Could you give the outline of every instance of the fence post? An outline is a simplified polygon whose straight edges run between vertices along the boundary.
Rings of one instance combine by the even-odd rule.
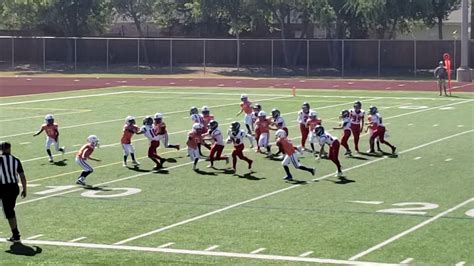
[[[456,50],[457,52],[456,47],[456,37],[454,40],[453,55],[453,70],[457,69],[456,68]],[[456,71],[452,71],[453,75],[453,78],[451,79],[455,79],[456,77]]]
[[[11,54],[12,68],[14,68],[15,64],[14,58],[15,54],[14,45],[14,37],[12,37],[11,40]]]
[[[381,73],[381,40],[378,40],[378,77],[380,77]]]
[[[169,53],[170,51],[170,57],[169,61],[170,61],[169,65],[170,73],[173,71],[173,65],[172,67],[173,61],[173,51],[172,47],[173,49],[173,43],[171,38],[170,40],[170,48]]]
[[[273,78],[274,74],[274,41],[272,38],[271,43],[271,75]]]
[[[43,70],[45,70],[46,60],[46,50],[45,45],[46,47],[45,38],[42,38],[43,44]]]
[[[203,72],[205,76],[206,73],[206,41],[204,38],[203,43]]]
[[[240,41],[238,37],[237,42],[237,70],[239,73],[240,69]]]
[[[341,50],[342,54],[341,59],[342,62],[340,63],[342,64],[341,67],[341,76],[344,77],[344,68],[345,60],[344,56],[345,58],[344,46],[345,44],[343,38],[341,41]]]
[[[307,45],[307,49],[306,53],[307,51],[306,66],[306,75],[308,78],[309,74],[309,63],[310,65],[309,59],[310,61],[309,57],[310,58],[309,54],[310,52],[309,45],[310,43],[308,39],[306,45]]]
[[[109,72],[109,39],[106,39],[106,72]]]
[[[140,69],[140,39],[137,39],[137,71],[141,70]]]
[[[416,49],[417,51],[417,43],[415,38],[414,43],[414,77],[418,76],[417,75],[417,60],[416,58],[417,54]]]
[[[76,73],[77,71],[77,38],[74,38],[74,69]]]

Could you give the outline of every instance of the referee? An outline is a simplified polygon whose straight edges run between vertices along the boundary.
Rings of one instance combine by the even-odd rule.
[[[11,144],[8,142],[0,142],[0,149],[1,154],[0,159],[0,204],[3,205],[3,209],[5,216],[9,223],[12,233],[12,237],[6,240],[16,243],[20,242],[20,235],[18,230],[16,217],[14,208],[16,204],[16,200],[19,193],[18,178],[19,177],[21,181],[23,189],[20,195],[24,198],[27,194],[27,184],[22,165],[19,159],[10,154],[11,148]]]

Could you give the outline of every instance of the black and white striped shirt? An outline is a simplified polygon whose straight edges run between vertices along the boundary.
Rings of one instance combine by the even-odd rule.
[[[10,184],[14,183],[18,183],[18,175],[24,173],[24,171],[21,163],[19,159],[14,156],[10,154],[2,154],[0,157],[0,185]]]

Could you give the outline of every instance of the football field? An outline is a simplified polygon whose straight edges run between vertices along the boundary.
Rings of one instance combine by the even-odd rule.
[[[436,93],[391,91],[299,90],[294,97],[289,89],[132,87],[122,87],[63,92],[0,98],[0,139],[12,142],[12,153],[22,160],[29,186],[27,198],[18,200],[16,210],[24,246],[17,249],[28,256],[16,256],[9,254],[13,249],[5,240],[11,233],[5,220],[0,222],[0,264],[9,265],[13,263],[78,264],[284,264],[383,264],[474,265],[474,94],[457,92],[451,97],[438,97]],[[308,102],[322,120],[326,129],[339,138],[343,132],[331,129],[338,126],[340,110],[351,108],[354,100],[360,100],[366,111],[372,104],[378,107],[388,131],[388,141],[397,146],[398,157],[380,153],[373,155],[362,153],[346,158],[341,147],[340,158],[347,180],[342,181],[335,177],[336,168],[330,160],[317,161],[311,153],[305,152],[300,157],[301,164],[317,168],[315,177],[290,167],[296,182],[283,182],[284,171],[279,160],[267,158],[246,146],[245,154],[254,160],[253,172],[248,172],[246,163],[239,161],[236,175],[230,171],[231,165],[221,161],[215,163],[217,169],[206,168],[207,162],[203,160],[198,163],[199,171],[192,171],[192,163],[186,155],[186,135],[192,125],[189,116],[189,107],[208,105],[224,133],[233,120],[244,121],[242,116],[236,117],[242,92],[248,94],[250,101],[261,104],[268,115],[272,108],[278,108],[285,119],[293,144],[299,144],[300,136],[296,116],[303,102]],[[181,144],[181,151],[159,147],[158,153],[168,159],[163,170],[153,171],[154,164],[146,157],[148,142],[141,134],[133,138],[140,167],[122,167],[123,152],[120,142],[124,120],[127,115],[135,116],[139,126],[145,115],[151,115],[162,112],[170,135],[170,143]],[[101,146],[91,155],[103,161],[91,163],[95,171],[86,178],[91,187],[84,188],[74,184],[82,169],[74,162],[75,154],[90,133],[100,137]],[[60,130],[60,144],[66,146],[66,154],[54,153],[55,163],[49,163],[44,147],[45,134],[34,137],[47,113],[53,113]],[[361,136],[361,150],[368,150],[368,135]],[[225,154],[232,151],[231,145],[226,145]],[[353,150],[353,138],[348,141]]]

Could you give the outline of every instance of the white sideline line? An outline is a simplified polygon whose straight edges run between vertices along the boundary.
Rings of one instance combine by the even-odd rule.
[[[378,205],[384,203],[383,201],[350,201],[348,202],[354,203],[369,204],[374,205]]]
[[[474,202],[474,198],[471,198],[443,212],[439,213],[439,214],[416,225],[378,244],[372,247],[349,258],[350,261],[356,260],[366,255],[387,245],[417,230],[422,227],[431,223],[451,212],[456,210],[471,202]]]
[[[302,184],[297,184],[291,186],[258,196],[254,198],[239,202],[216,210],[196,216],[192,218],[185,220],[142,234],[114,243],[114,245],[119,245],[138,239],[168,230],[173,228],[179,226],[219,213],[233,208],[271,196],[279,193],[299,187]],[[417,146],[411,148],[403,151],[398,154],[402,154],[414,150],[449,139],[462,135],[469,133],[474,132],[474,128],[473,130],[466,131],[446,137]],[[345,172],[378,162],[387,158],[388,157],[382,157],[375,160],[371,161],[345,169]],[[333,176],[335,174],[331,173],[321,177],[312,180],[314,181],[326,179]]]
[[[257,254],[267,249],[265,248],[260,248],[258,249],[257,249],[253,251],[252,251],[248,254]]]
[[[465,261],[461,261],[457,263],[456,262],[455,266],[464,266],[466,262]]]
[[[86,239],[88,237],[78,237],[80,238],[73,239],[69,241],[67,241],[71,243],[76,242]]]
[[[300,257],[306,257],[312,254],[313,252],[314,251],[310,251],[303,253],[298,256]]]
[[[215,245],[211,246],[205,249],[205,251],[211,251],[216,249],[220,246],[218,245]]]
[[[43,236],[43,234],[40,234],[36,235],[26,238],[27,240],[31,240],[39,238]]]
[[[402,264],[407,264],[413,261],[415,259],[412,258],[408,258],[400,262]]]
[[[158,248],[165,248],[171,246],[175,244],[174,242],[170,242],[159,246]]]
[[[344,265],[356,265],[379,266],[393,266],[398,264],[396,264],[362,261],[353,261],[323,258],[312,258],[293,256],[284,256],[278,255],[256,254],[240,253],[228,252],[193,250],[166,248],[141,247],[139,246],[122,246],[102,244],[82,243],[76,243],[55,241],[33,240],[26,240],[22,243],[30,245],[45,245],[65,247],[72,247],[94,249],[122,250],[131,251],[153,252],[173,254],[181,254],[205,256],[220,257],[254,259],[273,261],[309,262]],[[0,238],[0,242],[7,242],[5,238]]]
[[[53,98],[43,99],[24,101],[5,103],[1,103],[0,106],[6,106],[22,104],[34,103],[43,102],[55,101],[64,100],[93,97],[104,96],[122,94],[129,93],[129,91],[122,91],[118,92],[102,93],[96,94],[82,95],[72,96]]]

